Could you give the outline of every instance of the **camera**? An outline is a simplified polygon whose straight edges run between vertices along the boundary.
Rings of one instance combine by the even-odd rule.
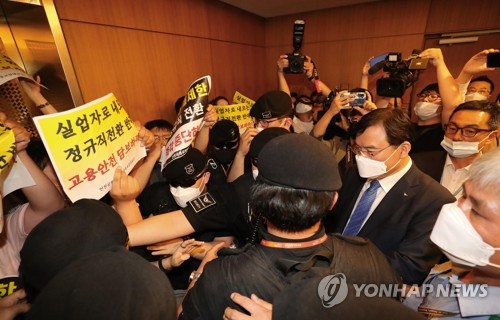
[[[490,68],[499,68],[500,66],[500,52],[489,52],[487,56],[487,67]]]
[[[293,33],[293,42],[292,42],[294,50],[293,53],[287,54],[287,58],[289,62],[288,67],[283,69],[283,72],[288,73],[295,74],[299,74],[304,72],[304,66],[305,56],[300,53],[301,48],[304,34],[305,26],[305,22],[302,20],[297,20],[294,22]]]
[[[351,100],[350,105],[351,107],[358,106],[362,107],[363,106],[365,102],[367,97],[365,92],[353,92],[355,93],[351,93],[351,97],[352,101]]]
[[[399,97],[403,96],[406,89],[413,85],[418,79],[418,70],[426,69],[429,59],[424,59],[418,58],[418,50],[413,50],[412,54],[407,60],[402,60],[402,56],[400,52],[388,53],[383,64],[383,70],[389,73],[389,76],[384,78],[378,79],[376,87],[377,95],[389,97]]]
[[[365,102],[367,97],[365,92],[345,92],[340,95],[341,98],[345,98],[347,97],[351,100],[346,104],[342,106],[346,107],[351,107],[358,106],[362,107],[363,106]]]

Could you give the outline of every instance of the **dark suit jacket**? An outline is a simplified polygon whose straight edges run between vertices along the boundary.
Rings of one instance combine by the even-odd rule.
[[[444,149],[439,151],[432,151],[422,152],[412,155],[412,159],[415,164],[421,171],[430,176],[439,183],[440,183],[446,161],[447,152]]]
[[[447,189],[422,172],[413,164],[408,172],[400,179],[383,199],[363,226],[358,235],[370,239],[386,256],[391,264],[402,277],[405,283],[421,283],[433,266],[440,260],[442,253],[430,240],[430,234],[441,208],[444,204],[454,202],[455,199]],[[343,186],[339,194],[339,200],[332,213],[328,215],[324,222],[327,232],[337,232],[341,233],[346,225],[358,196],[366,179],[360,177],[356,168],[352,168],[346,174]]]

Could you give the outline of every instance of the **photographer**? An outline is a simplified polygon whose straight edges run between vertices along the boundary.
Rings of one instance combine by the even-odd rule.
[[[308,97],[304,96],[297,100],[293,104],[294,110],[294,114],[292,126],[295,133],[305,133],[309,134],[313,126],[313,120],[312,101]],[[284,74],[284,70],[289,67],[288,55],[281,55],[278,59],[277,64],[278,68],[277,72],[278,78],[278,88],[291,96],[290,90]],[[314,66],[309,57],[305,57],[303,69],[304,72],[308,78],[314,78],[313,74]]]
[[[403,104],[402,97],[391,97],[379,96],[375,102],[377,108],[398,108],[403,109]],[[360,88],[368,90],[369,76],[369,72],[371,68],[371,61],[374,57],[372,56],[367,60],[363,66],[362,71],[362,75],[360,84]]]
[[[330,107],[326,106],[323,114],[318,120],[312,130],[311,135],[325,143],[334,154],[339,164],[339,168],[342,174],[347,167],[351,166],[354,162],[354,157],[350,149],[350,131],[355,123],[357,123],[364,115],[377,108],[373,102],[371,93],[367,90],[362,88],[356,88],[349,91],[345,90],[339,92],[335,95],[331,90],[327,95],[334,97]],[[365,95],[365,100],[353,98],[360,93]]]

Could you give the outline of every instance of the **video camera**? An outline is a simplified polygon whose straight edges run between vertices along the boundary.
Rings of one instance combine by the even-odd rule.
[[[305,26],[305,22],[302,20],[297,20],[294,22],[293,33],[293,46],[294,50],[293,53],[287,54],[287,58],[289,62],[288,67],[284,68],[282,72],[294,74],[299,74],[304,72],[304,65],[305,57],[300,52],[302,44],[304,34]]]
[[[384,61],[379,62],[370,69],[368,73],[372,74],[383,68],[384,71],[389,73],[388,77],[378,79],[376,85],[377,95],[388,97],[402,97],[406,89],[413,85],[418,79],[418,70],[426,69],[429,59],[418,58],[419,50],[413,50],[412,54],[407,60],[402,60],[401,53],[388,53]]]

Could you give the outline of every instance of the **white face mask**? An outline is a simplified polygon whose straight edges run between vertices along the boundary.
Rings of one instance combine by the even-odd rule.
[[[305,133],[309,134],[312,131],[314,124],[312,121],[308,122],[305,122],[301,120],[298,118],[294,118],[293,122],[293,126],[295,133]]]
[[[465,102],[476,100],[480,100],[479,101],[483,100],[487,100],[489,98],[479,93],[475,92],[470,94],[465,95]]]
[[[420,120],[424,121],[432,118],[439,115],[441,113],[437,111],[441,105],[428,102],[418,101],[420,102],[417,102],[414,108],[415,113]]]
[[[181,186],[175,187],[170,186],[170,191],[175,201],[180,207],[184,208],[187,206],[187,202],[195,198],[201,194],[205,184],[203,181],[198,188],[194,187],[182,188]]]
[[[479,148],[479,144],[488,138],[487,137],[479,142],[459,141],[454,141],[449,138],[445,136],[442,142],[441,141],[441,146],[445,149],[450,156],[457,158],[464,158],[476,154],[480,152]]]
[[[256,180],[259,172],[258,169],[252,169],[252,175],[254,180]]]
[[[495,248],[484,242],[481,236],[474,228],[456,202],[444,205],[441,210],[437,220],[431,233],[430,238],[445,254],[451,261],[457,264],[472,267],[490,265],[500,269],[500,265],[492,263],[489,260],[500,248]]]
[[[385,162],[392,157],[397,150],[398,150],[399,146],[397,147],[385,161],[380,161],[368,158],[361,155],[355,155],[357,165],[359,174],[363,178],[375,178],[384,174],[385,174],[397,165],[401,160],[400,158],[397,163],[390,168],[388,170]]]

